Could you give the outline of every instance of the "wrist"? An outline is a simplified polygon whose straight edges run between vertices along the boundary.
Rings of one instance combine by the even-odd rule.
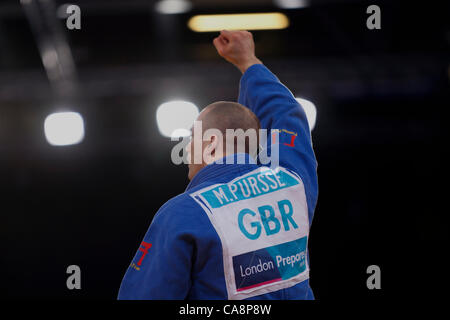
[[[263,64],[262,61],[255,57],[237,66],[240,71],[244,74],[246,70],[250,67],[255,64]]]

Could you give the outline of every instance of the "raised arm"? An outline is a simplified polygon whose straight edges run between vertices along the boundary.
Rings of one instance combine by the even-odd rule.
[[[309,187],[307,191],[312,196],[310,200],[315,199],[317,195],[317,163],[312,147],[310,131],[305,112],[288,88],[282,84],[276,76],[268,69],[262,63],[255,55],[255,48],[252,34],[246,31],[222,31],[220,35],[214,39],[213,43],[221,56],[234,65],[243,73],[240,83],[239,102],[253,111],[260,120],[262,128],[279,130],[279,155],[279,163],[283,166],[295,171]]]

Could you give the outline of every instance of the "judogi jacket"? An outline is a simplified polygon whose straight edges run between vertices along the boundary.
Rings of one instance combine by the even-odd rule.
[[[317,163],[312,146],[310,131],[304,109],[285,86],[263,64],[255,64],[248,68],[241,78],[238,102],[249,108],[258,116],[262,128],[268,129],[266,150],[270,163],[263,165],[260,159],[256,164],[249,155],[245,154],[245,164],[236,163],[239,154],[233,155],[235,164],[213,163],[201,169],[188,185],[185,192],[167,201],[157,212],[121,283],[118,299],[315,299],[309,284],[309,269],[308,236],[318,196]],[[274,166],[274,149],[279,154]]]

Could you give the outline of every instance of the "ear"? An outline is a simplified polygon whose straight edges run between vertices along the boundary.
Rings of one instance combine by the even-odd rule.
[[[211,129],[206,130],[203,137],[204,145],[203,154],[203,158],[205,162],[210,163],[221,157],[223,153],[222,147],[223,141],[223,136],[220,130],[213,128],[209,128]]]
[[[225,156],[224,151],[224,145],[223,136],[221,133],[218,135],[213,135],[211,141],[211,148],[213,148],[212,154],[215,158],[217,160],[222,158]]]
[[[212,135],[211,138],[210,143],[208,145],[209,150],[210,148],[210,153],[211,155],[215,155],[218,144],[218,137],[216,135]]]
[[[218,140],[217,136],[213,135],[209,137],[209,140],[204,141],[207,143],[205,147],[203,152],[203,156],[205,163],[209,164],[215,161],[217,146],[218,148]]]
[[[209,139],[203,139],[202,158],[203,163],[206,165],[207,165],[213,162],[214,160],[214,145],[212,137],[211,136],[207,138]]]
[[[208,140],[204,141],[206,144],[203,151],[203,161],[207,164],[209,164],[215,161],[218,149],[218,137],[214,135],[211,135]]]

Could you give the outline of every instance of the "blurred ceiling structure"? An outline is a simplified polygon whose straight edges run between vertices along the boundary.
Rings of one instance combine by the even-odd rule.
[[[323,143],[332,145],[337,141],[358,141],[363,134],[371,133],[373,137],[388,136],[395,120],[404,117],[406,111],[417,121],[422,120],[422,101],[441,101],[448,91],[448,54],[450,35],[447,4],[431,6],[406,6],[388,1],[379,2],[382,12],[382,30],[367,30],[367,3],[359,1],[310,0],[303,8],[286,10],[278,7],[275,1],[240,0],[192,1],[191,11],[180,14],[162,14],[155,11],[156,1],[132,0],[76,0],[81,10],[81,30],[68,30],[60,12],[68,3],[60,0],[8,0],[0,3],[0,111],[3,115],[0,121],[0,139],[2,150],[18,151],[37,133],[46,115],[58,109],[81,112],[111,123],[110,131],[96,130],[97,143],[90,150],[110,147],[120,151],[123,145],[138,153],[131,140],[146,146],[148,137],[144,130],[158,131],[152,120],[157,106],[172,99],[190,100],[201,108],[214,101],[237,99],[240,72],[221,58],[211,44],[216,32],[196,33],[187,28],[188,19],[197,14],[271,12],[282,12],[291,19],[289,27],[282,30],[253,31],[257,55],[296,95],[313,101],[318,108],[318,127],[314,134],[324,138]],[[412,123],[404,122],[405,130],[399,130],[401,136],[407,136]],[[87,146],[93,138],[88,121]],[[439,111],[435,108],[428,108],[430,119]],[[42,136],[35,148],[40,151],[45,140]],[[125,129],[135,134],[128,138],[124,134]],[[417,103],[413,110],[410,103]]]
[[[21,100],[43,100],[66,91],[74,93],[75,88],[51,90],[51,83],[57,83],[72,87],[80,85],[79,92],[84,98],[107,97],[119,94],[134,95],[148,94],[148,88],[154,88],[157,83],[173,82],[176,76],[178,82],[202,85],[211,74],[224,81],[230,76],[229,66],[221,62],[211,43],[215,33],[198,34],[189,30],[185,23],[193,14],[206,13],[283,11],[291,19],[291,26],[285,30],[254,32],[257,45],[257,53],[277,70],[282,70],[285,81],[295,80],[299,87],[309,86],[318,91],[328,87],[330,92],[357,94],[358,89],[377,92],[381,87],[416,94],[432,86],[432,80],[438,75],[446,61],[445,50],[448,46],[448,33],[445,29],[444,12],[441,18],[435,16],[439,11],[410,6],[407,11],[401,5],[386,4],[382,17],[382,30],[370,31],[365,26],[365,4],[353,1],[310,1],[307,7],[294,10],[282,10],[269,0],[193,0],[191,11],[183,14],[163,15],[153,11],[155,2],[139,0],[123,1],[76,1],[82,11],[82,30],[66,30],[64,19],[59,19],[54,11],[67,2],[48,0],[22,1],[22,6],[16,1],[3,1],[0,6],[0,101]],[[50,41],[58,51],[60,73],[57,81],[51,81],[51,71],[45,69],[41,57]],[[435,15],[425,24],[401,24],[402,18],[429,14]],[[401,81],[412,76],[417,80],[405,87]],[[341,90],[346,86],[352,90]]]

